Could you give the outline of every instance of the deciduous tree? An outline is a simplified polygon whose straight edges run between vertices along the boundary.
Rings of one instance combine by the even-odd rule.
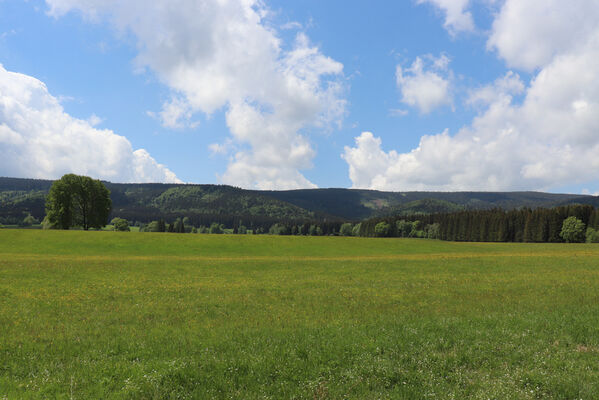
[[[46,218],[48,223],[60,229],[67,229],[78,226],[86,230],[90,228],[100,228],[106,225],[112,206],[110,198],[110,192],[101,181],[90,178],[91,177],[68,174],[53,183],[46,200]]]
[[[579,219],[573,216],[572,216],[565,219],[563,223],[562,228],[560,235],[566,242],[571,243],[580,243],[585,241],[585,224]]]

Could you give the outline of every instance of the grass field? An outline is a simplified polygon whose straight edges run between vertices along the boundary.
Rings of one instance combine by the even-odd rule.
[[[408,399],[599,399],[599,245],[452,243],[426,240],[234,235],[195,235],[23,230],[0,230],[0,399],[44,398],[81,399],[106,398],[138,399],[220,398],[261,399],[391,398]]]

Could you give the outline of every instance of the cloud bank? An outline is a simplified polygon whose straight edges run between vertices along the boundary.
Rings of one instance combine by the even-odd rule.
[[[530,0],[506,0],[495,19],[488,43],[508,65],[526,70],[534,69],[538,71],[527,86],[516,73],[510,72],[493,83],[471,92],[468,103],[483,107],[477,117],[453,136],[447,131],[422,137],[418,147],[407,153],[383,150],[381,140],[368,131],[358,136],[354,147],[346,147],[343,157],[348,164],[353,187],[392,190],[545,190],[571,184],[596,181],[599,171],[599,84],[597,76],[599,69],[599,6],[592,0],[569,2]],[[521,93],[524,100],[514,102],[514,95]]]
[[[157,115],[167,127],[182,127],[196,111],[208,114],[225,109],[227,122],[235,150],[227,170],[220,178],[222,182],[239,186],[266,189],[284,189],[316,186],[302,175],[300,170],[310,167],[315,153],[303,131],[310,128],[326,129],[340,124],[345,112],[344,89],[342,79],[343,65],[324,55],[300,32],[292,45],[284,45],[273,27],[268,25],[269,10],[258,0],[159,0],[149,3],[144,0],[46,0],[51,15],[58,17],[74,10],[95,21],[108,20],[119,34],[131,34],[136,38],[138,50],[137,65],[151,70],[173,91],[173,97]]]
[[[110,130],[93,128],[100,120],[95,114],[87,121],[73,118],[64,111],[57,98],[51,95],[43,82],[26,75],[8,71],[0,64],[0,154],[0,170],[4,176],[55,179],[66,173],[75,173],[116,182],[181,182],[172,171],[160,164],[144,149],[133,150],[131,143],[124,137],[116,134]]]

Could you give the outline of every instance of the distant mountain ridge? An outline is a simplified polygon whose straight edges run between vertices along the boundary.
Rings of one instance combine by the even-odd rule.
[[[162,184],[158,183],[126,184],[105,182],[110,191],[113,204],[113,215],[141,222],[146,222],[160,218],[173,219],[179,216],[187,216],[198,221],[228,222],[233,220],[258,221],[262,224],[284,220],[306,221],[315,220],[350,220],[355,221],[377,216],[404,214],[420,214],[454,212],[469,209],[487,209],[500,208],[504,209],[550,207],[571,204],[588,204],[599,207],[599,197],[583,195],[534,192],[388,192],[372,190],[331,188],[327,189],[308,189],[277,191],[247,190],[225,185],[197,184]],[[44,215],[45,197],[53,181],[48,180],[13,178],[0,178],[0,217],[6,222],[21,220],[28,212],[40,220]]]

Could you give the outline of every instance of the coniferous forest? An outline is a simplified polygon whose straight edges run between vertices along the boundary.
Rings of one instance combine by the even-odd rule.
[[[407,216],[398,216],[379,219],[369,219],[360,224],[360,236],[373,237],[379,236],[400,237],[425,237],[451,241],[496,242],[564,242],[561,233],[564,221],[571,216],[582,222],[586,228],[595,230],[599,229],[599,209],[589,205],[569,205],[551,208],[525,208],[506,211],[501,209],[485,210],[472,210],[450,213]],[[377,231],[376,226],[389,226],[385,232]],[[406,225],[410,225],[409,229],[402,228]]]

